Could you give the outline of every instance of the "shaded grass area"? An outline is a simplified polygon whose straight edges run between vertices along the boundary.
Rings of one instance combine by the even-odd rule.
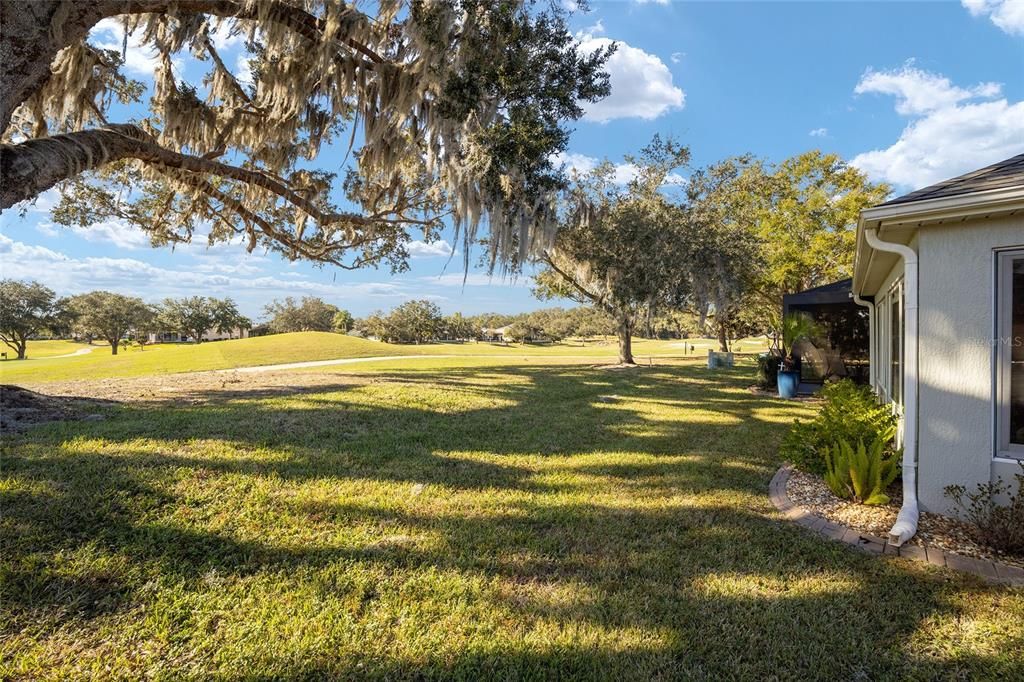
[[[764,491],[777,465],[775,450],[787,422],[813,408],[752,396],[746,389],[750,367],[712,375],[694,363],[612,372],[573,366],[446,366],[439,358],[429,367],[334,374],[316,391],[283,397],[210,396],[211,403],[192,406],[112,406],[105,421],[51,425],[5,441],[0,492],[2,541],[0,677],[260,677],[497,678],[636,679],[668,678],[1019,679],[1024,673],[1024,594],[947,571],[899,560],[883,561],[810,535],[778,518]]]
[[[260,337],[193,344],[153,344],[142,350],[133,345],[112,357],[109,347],[96,345],[89,355],[48,359],[43,356],[69,353],[88,346],[63,341],[30,342],[28,360],[0,363],[0,383],[31,384],[69,380],[140,376],[223,369],[308,361],[385,356],[425,355],[561,357],[580,356],[613,362],[617,352],[614,340],[584,343],[571,341],[556,344],[440,343],[416,345],[390,344],[346,335],[322,332],[298,332]],[[648,355],[684,355],[683,342],[637,340],[633,350],[640,362]],[[717,347],[717,342],[710,339],[694,339],[685,342],[706,358],[708,348]],[[764,349],[764,339],[747,339],[736,342],[740,350],[750,353]]]

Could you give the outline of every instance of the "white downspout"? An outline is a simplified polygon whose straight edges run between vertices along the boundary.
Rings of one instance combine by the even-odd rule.
[[[875,341],[875,317],[876,309],[874,303],[863,299],[854,291],[852,294],[853,301],[857,304],[868,309],[869,317],[869,385],[873,391],[877,391],[875,379],[876,352]]]
[[[903,259],[905,268],[904,348],[905,352],[904,369],[904,447],[902,471],[903,479],[903,503],[894,525],[890,531],[890,543],[899,547],[916,534],[919,515],[916,480],[918,457],[918,336],[919,332],[918,317],[918,255],[913,249],[905,245],[883,241],[878,237],[876,229],[866,229],[864,233],[867,243],[876,250],[897,254]]]

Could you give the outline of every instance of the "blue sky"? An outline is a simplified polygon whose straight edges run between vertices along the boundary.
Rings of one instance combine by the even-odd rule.
[[[583,47],[593,48],[614,40],[620,48],[609,64],[614,89],[610,98],[588,108],[587,117],[576,123],[565,164],[584,170],[605,156],[617,164],[657,133],[670,134],[690,145],[695,166],[747,151],[773,162],[815,148],[838,153],[877,180],[888,181],[900,193],[1024,152],[1024,0],[969,0],[937,3],[837,2],[680,3],[623,1],[591,3],[590,13],[573,15],[572,25]],[[175,250],[150,248],[144,234],[113,221],[75,231],[52,225],[46,210],[53,197],[45,195],[21,217],[13,210],[0,217],[0,264],[4,277],[36,278],[64,295],[102,288],[159,300],[165,297],[199,294],[234,297],[246,313],[259,318],[264,303],[283,296],[317,295],[360,316],[414,298],[432,298],[447,312],[518,312],[548,305],[532,298],[527,277],[507,283],[474,270],[464,287],[460,253],[449,261],[450,243],[414,244],[410,271],[394,277],[386,270],[347,271],[284,260],[229,244],[210,248],[199,242]],[[133,77],[146,81],[153,65],[143,49],[129,48],[128,66]],[[94,30],[93,41],[121,47],[116,23]],[[243,70],[237,42],[225,41],[223,51]],[[199,77],[199,68],[184,58],[178,66],[185,77]],[[623,163],[619,175],[627,179],[631,170]]]

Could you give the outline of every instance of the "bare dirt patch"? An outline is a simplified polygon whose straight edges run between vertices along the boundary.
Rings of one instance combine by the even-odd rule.
[[[379,381],[380,378],[312,372],[272,372],[250,373],[227,371],[210,371],[137,377],[79,380],[41,384],[33,387],[49,396],[77,396],[119,402],[169,404],[196,404],[227,400],[282,396],[305,392],[345,388]]]
[[[886,537],[896,518],[902,503],[902,494],[898,483],[885,492],[892,498],[887,505],[868,506],[837,498],[826,485],[820,476],[799,471],[794,469],[787,483],[786,492],[793,504],[804,508],[835,523],[882,538]],[[921,512],[918,525],[918,532],[908,543],[920,546],[933,546],[956,554],[1001,562],[1024,568],[1024,557],[1002,554],[976,542],[972,537],[971,525],[953,518],[928,512]]]
[[[104,403],[100,400],[85,399],[78,397],[56,396],[47,395],[13,385],[0,385],[0,432],[6,433],[21,430],[30,426],[55,421],[102,417],[91,412]]]

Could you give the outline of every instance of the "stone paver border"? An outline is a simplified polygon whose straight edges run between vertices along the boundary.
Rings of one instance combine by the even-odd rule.
[[[787,495],[786,488],[792,469],[787,465],[780,468],[773,477],[769,485],[769,493],[771,501],[784,517],[827,538],[845,543],[872,554],[898,556],[974,574],[990,582],[1024,587],[1024,569],[998,562],[959,555],[936,547],[904,544],[901,548],[889,543],[887,539],[864,533],[830,521],[794,504]]]

